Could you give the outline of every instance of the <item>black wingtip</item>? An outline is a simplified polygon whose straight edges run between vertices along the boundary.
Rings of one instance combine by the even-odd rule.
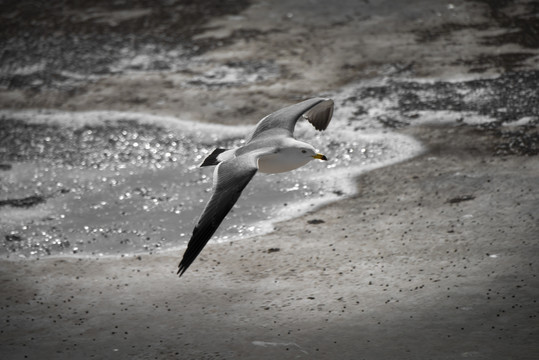
[[[217,158],[219,154],[223,153],[224,152],[228,150],[226,149],[220,148],[216,148],[211,154],[207,156],[200,166],[200,167],[209,166],[214,166],[219,164],[220,162]]]
[[[332,99],[325,99],[313,106],[313,107],[303,114],[303,117],[309,121],[318,131],[322,131],[326,129],[330,122],[333,114],[334,107],[334,103]]]
[[[177,274],[180,278],[194,261],[200,253],[217,228],[219,224],[215,226],[209,227],[202,227],[202,228],[198,225],[194,228],[192,237],[184,254],[182,259],[179,264]]]
[[[187,267],[183,266],[182,266],[181,262],[178,267],[178,269],[177,274],[180,278],[187,269]]]
[[[192,260],[187,262],[186,261],[185,259],[182,259],[178,266],[178,270],[177,273],[178,277],[181,277],[189,267],[193,261]]]
[[[184,256],[184,257],[179,264],[178,267],[177,275],[180,277],[182,276],[192,263],[194,260],[196,256],[195,257],[189,256],[189,253],[188,256]]]

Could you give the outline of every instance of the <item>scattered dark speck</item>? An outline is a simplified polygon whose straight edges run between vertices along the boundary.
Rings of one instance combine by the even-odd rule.
[[[447,203],[453,204],[471,200],[475,199],[475,196],[471,195],[461,195],[449,199],[448,198]]]
[[[14,199],[0,200],[0,207],[2,206],[23,207],[28,208],[45,202],[45,197],[40,195],[34,195],[24,198],[18,199]]]
[[[10,234],[5,236],[6,241],[21,241],[24,239],[20,236],[15,234]]]

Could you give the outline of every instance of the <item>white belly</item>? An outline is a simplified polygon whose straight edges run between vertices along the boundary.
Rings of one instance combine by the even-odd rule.
[[[307,157],[301,157],[287,156],[281,152],[276,154],[266,155],[258,159],[258,168],[260,172],[267,173],[280,173],[290,171],[298,168],[304,165],[311,160]]]

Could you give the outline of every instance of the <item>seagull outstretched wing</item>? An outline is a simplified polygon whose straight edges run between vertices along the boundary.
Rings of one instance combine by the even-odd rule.
[[[238,199],[245,187],[257,172],[257,163],[258,157],[256,153],[251,153],[222,162],[218,165],[214,173],[214,191],[201,216],[193,231],[193,233],[183,257],[179,265],[178,274],[181,276],[187,269],[195,259],[215,232],[221,223]]]
[[[314,98],[283,108],[263,118],[257,125],[248,142],[265,137],[280,135],[292,136],[297,122],[302,115],[307,120],[319,131],[326,129],[332,117],[334,104],[332,99],[317,98]]]

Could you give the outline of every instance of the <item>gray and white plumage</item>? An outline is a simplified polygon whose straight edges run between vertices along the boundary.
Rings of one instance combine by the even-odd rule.
[[[313,159],[328,160],[325,156],[316,152],[310,144],[296,140],[293,136],[294,129],[298,120],[302,117],[309,121],[317,130],[325,130],[331,120],[334,105],[332,99],[314,98],[281,109],[260,120],[254,131],[243,146],[229,150],[218,148],[204,160],[201,166],[208,166],[215,165],[213,193],[195,227],[187,248],[179,265],[178,274],[182,275],[192,263],[213,235],[221,223],[238,199],[242,191],[258,171],[268,173],[278,173],[292,170],[304,165]]]

